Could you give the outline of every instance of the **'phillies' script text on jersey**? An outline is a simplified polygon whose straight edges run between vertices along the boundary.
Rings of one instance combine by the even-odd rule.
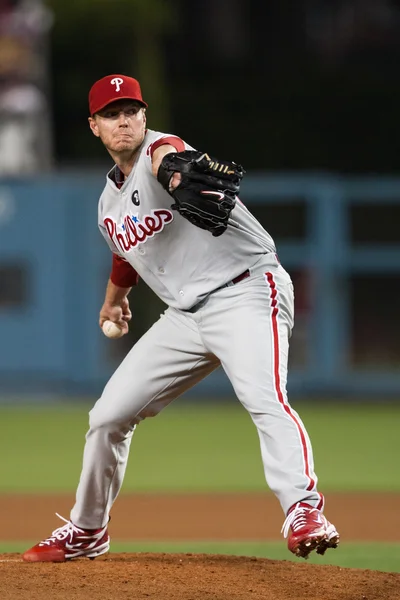
[[[147,238],[152,237],[163,230],[165,225],[169,223],[173,220],[173,213],[167,209],[154,209],[140,221],[136,215],[126,215],[123,220],[123,224],[119,226],[111,217],[104,217],[104,224],[110,239],[114,244],[118,251],[127,252],[131,249],[137,246],[137,244],[146,242]],[[123,231],[118,233],[118,228]]]

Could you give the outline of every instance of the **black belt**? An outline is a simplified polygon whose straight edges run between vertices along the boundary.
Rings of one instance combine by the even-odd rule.
[[[224,287],[228,287],[234,285],[247,278],[250,276],[250,272],[248,268],[247,270],[230,281],[231,282],[226,283]]]

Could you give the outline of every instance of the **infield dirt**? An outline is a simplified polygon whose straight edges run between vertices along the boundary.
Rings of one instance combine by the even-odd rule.
[[[91,561],[85,559],[59,564],[23,563],[19,554],[0,555],[0,600],[119,600],[124,597],[139,600],[360,600],[400,600],[400,573],[387,573],[376,571],[329,566],[329,552],[340,552],[340,548],[326,552],[326,565],[320,565],[246,557],[185,554],[110,554],[104,558]],[[270,493],[263,494],[163,495],[121,495],[115,504],[110,525],[111,538],[117,540],[145,540],[180,541],[187,540],[240,541],[281,540],[282,513],[276,500]],[[342,546],[348,541],[400,541],[400,496],[395,494],[329,494],[326,513],[340,531]],[[10,495],[0,497],[0,539],[9,541],[24,540],[40,541],[62,523],[54,516],[55,511],[67,517],[73,502],[73,496],[49,495],[44,496]]]

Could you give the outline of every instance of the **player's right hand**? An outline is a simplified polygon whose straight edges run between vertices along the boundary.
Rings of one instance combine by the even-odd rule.
[[[128,333],[129,329],[128,324],[132,317],[132,314],[129,307],[129,301],[126,297],[121,300],[119,304],[111,304],[107,302],[104,303],[100,311],[99,320],[99,325],[101,329],[105,321],[109,320],[115,323],[120,327],[124,334]]]

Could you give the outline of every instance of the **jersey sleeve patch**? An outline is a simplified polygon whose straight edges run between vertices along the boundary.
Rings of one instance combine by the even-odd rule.
[[[177,152],[181,152],[185,150],[185,144],[182,139],[176,136],[167,136],[159,139],[154,142],[150,145],[148,149],[148,153],[152,159],[154,153],[156,149],[163,145],[171,145],[175,147]]]
[[[137,285],[139,280],[139,276],[133,267],[124,259],[117,255],[113,253],[112,268],[110,278],[113,284],[119,287],[128,288]]]

